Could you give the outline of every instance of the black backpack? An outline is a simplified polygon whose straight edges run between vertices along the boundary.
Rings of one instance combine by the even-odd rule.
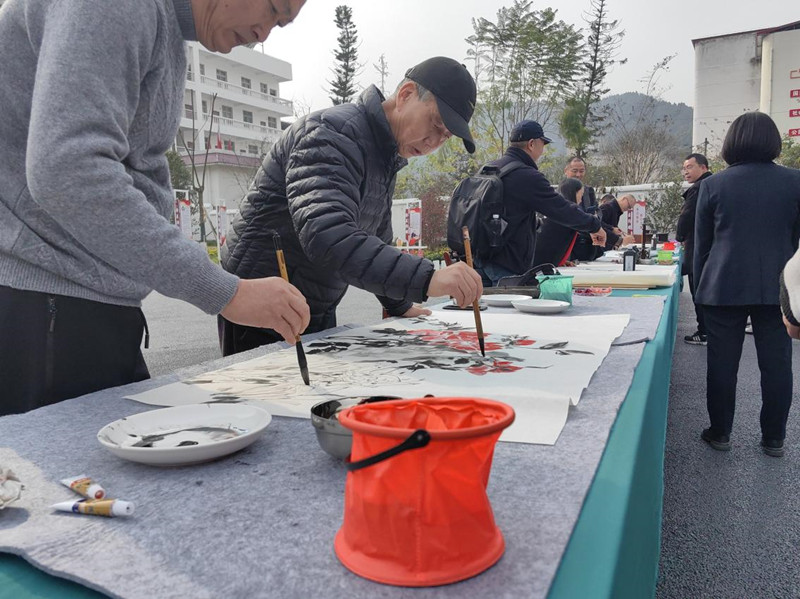
[[[508,236],[504,234],[508,226],[505,216],[502,178],[510,172],[525,166],[522,162],[512,161],[501,168],[491,165],[484,165],[476,174],[461,181],[452,194],[449,210],[447,226],[447,241],[450,248],[463,260],[465,254],[462,227],[468,227],[473,257],[488,257],[504,246]]]

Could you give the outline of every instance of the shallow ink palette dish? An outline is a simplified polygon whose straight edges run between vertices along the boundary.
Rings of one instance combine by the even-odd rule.
[[[529,299],[514,301],[512,303],[513,307],[520,311],[529,313],[542,314],[548,314],[559,313],[569,308],[571,303],[565,301],[545,299],[539,299],[527,298]]]
[[[113,453],[121,458],[150,465],[167,466],[194,464],[213,460],[235,452],[253,443],[270,423],[271,415],[263,409],[243,404],[223,404],[207,403],[172,407],[144,412],[115,421],[102,428],[97,435],[99,442]]]
[[[499,307],[512,307],[512,302],[521,300],[530,299],[530,295],[510,294],[488,294],[481,296],[480,301],[490,306]]]

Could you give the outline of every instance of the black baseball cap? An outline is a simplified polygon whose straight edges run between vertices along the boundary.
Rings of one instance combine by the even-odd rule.
[[[464,145],[469,153],[475,153],[475,144],[468,126],[469,121],[474,111],[477,96],[476,85],[470,73],[464,65],[450,58],[444,57],[433,57],[422,62],[407,71],[404,77],[417,83],[431,92],[435,96],[442,121],[450,132],[463,140]]]
[[[545,144],[550,144],[552,140],[544,135],[543,127],[538,122],[531,120],[523,120],[515,125],[512,130],[510,136],[510,142],[526,141],[534,139],[542,139]]]

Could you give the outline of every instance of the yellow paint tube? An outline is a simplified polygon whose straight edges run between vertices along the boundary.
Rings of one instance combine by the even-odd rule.
[[[82,496],[89,499],[103,499],[105,496],[105,491],[102,486],[96,483],[89,477],[83,474],[78,476],[62,479],[60,482]]]
[[[54,510],[61,511],[110,517],[129,516],[134,513],[135,507],[132,502],[115,499],[104,499],[100,500],[86,499],[75,501],[70,501],[58,503],[51,506]]]

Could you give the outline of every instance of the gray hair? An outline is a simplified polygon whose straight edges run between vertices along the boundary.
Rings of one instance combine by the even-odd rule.
[[[408,78],[404,78],[398,85],[394,92],[393,96],[396,95],[400,88],[405,84],[410,81],[415,84],[417,94],[421,102],[426,102],[433,97],[433,93],[418,83]]]

